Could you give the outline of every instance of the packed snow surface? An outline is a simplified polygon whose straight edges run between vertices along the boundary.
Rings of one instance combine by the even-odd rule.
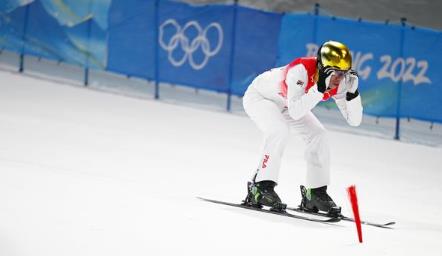
[[[0,255],[8,256],[149,255],[344,255],[440,255],[442,236],[442,148],[419,145],[329,130],[329,136],[332,147],[332,184],[328,190],[337,203],[342,205],[344,214],[352,215],[345,188],[356,184],[362,219],[379,222],[397,221],[393,230],[363,226],[364,243],[359,244],[354,223],[320,224],[208,203],[197,199],[198,196],[239,203],[246,195],[246,184],[256,166],[260,151],[261,134],[252,122],[244,116],[171,104],[160,100],[138,99],[52,82],[10,72],[0,71]],[[303,158],[304,143],[294,134],[289,143],[284,156],[277,192],[286,203],[295,207],[300,201],[299,185],[304,183],[306,165]]]

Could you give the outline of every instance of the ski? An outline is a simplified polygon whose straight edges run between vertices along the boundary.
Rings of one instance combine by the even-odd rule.
[[[392,229],[392,227],[395,223],[394,221],[385,223],[377,223],[366,221],[361,221],[361,224],[377,227],[381,228]],[[295,208],[287,207],[287,210],[293,211],[301,213],[310,214],[315,216],[330,217],[325,213],[318,213],[306,211],[298,207],[299,208]],[[345,221],[354,222],[354,219],[343,215],[341,214],[338,218]]]
[[[326,218],[324,219],[315,218],[304,216],[298,215],[286,212],[287,211],[273,211],[262,208],[258,208],[238,203],[233,203],[216,200],[209,199],[200,197],[197,197],[198,199],[212,203],[225,205],[235,207],[251,210],[261,212],[268,213],[291,218],[309,221],[314,222],[325,223],[329,223],[338,222],[342,219],[338,217],[320,216]]]

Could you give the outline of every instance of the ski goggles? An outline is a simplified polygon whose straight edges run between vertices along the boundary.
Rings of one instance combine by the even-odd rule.
[[[349,70],[331,69],[333,70],[333,73],[331,73],[339,78],[342,77],[344,77],[348,74]]]

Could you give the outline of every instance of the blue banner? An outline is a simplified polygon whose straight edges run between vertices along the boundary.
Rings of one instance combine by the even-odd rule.
[[[442,63],[442,33],[430,30],[417,28],[413,29],[407,28],[404,32],[404,37],[403,56],[399,58],[392,60],[389,75],[396,80],[402,82],[402,95],[400,105],[400,115],[404,117],[410,117],[439,122],[442,122],[442,75],[441,71]]]
[[[14,52],[21,52],[23,49],[24,43],[23,39],[25,30],[25,26],[26,8],[16,8],[20,5],[12,5],[12,3],[7,4],[9,5],[4,5],[3,7],[5,11],[0,11],[0,47],[7,49]]]
[[[315,23],[315,16],[311,15],[286,15],[282,18],[279,36],[278,47],[278,60],[277,65],[282,66],[286,65],[296,58],[304,56],[315,55],[314,51],[318,49],[314,39]]]
[[[28,4],[35,0],[3,0],[1,1],[0,2],[0,12],[3,13],[8,13],[13,11],[17,8]]]
[[[149,79],[154,79],[155,65],[155,49],[156,45],[155,38],[155,0],[114,0],[111,5],[109,17],[108,42],[108,64],[107,69],[113,71],[133,76],[141,77]]]
[[[233,77],[231,92],[233,94],[242,96],[247,88],[247,87],[257,75],[269,69],[273,68],[276,64],[277,59],[278,39],[282,15],[274,13],[264,12],[247,8],[238,7],[237,11],[234,58],[232,69]]]
[[[107,29],[108,14],[108,10],[112,0],[62,0],[64,1],[56,0],[40,0],[37,2],[41,2],[47,12],[50,16],[54,17],[61,26],[72,27],[91,19],[102,29]]]
[[[103,69],[106,65],[107,57],[106,40],[107,36],[106,32],[95,20],[91,13],[85,12],[83,17],[75,15],[74,10],[86,10],[89,6],[80,5],[79,3],[72,2],[71,9],[55,0],[27,1],[13,1],[9,0],[0,11],[0,46],[18,52],[59,61],[85,66]],[[66,12],[70,13],[71,16],[60,19],[60,15]],[[102,2],[108,0],[101,0],[96,2]],[[107,27],[107,23],[101,25]],[[104,8],[103,12],[108,12]]]
[[[442,106],[440,98],[442,88],[438,86],[441,82],[442,76],[436,69],[442,65],[442,46],[441,33],[432,30],[414,29],[397,25],[389,25],[381,23],[364,22],[340,18],[297,14],[299,15],[285,15],[282,21],[279,43],[279,65],[284,65],[288,63],[294,58],[302,56],[314,56],[321,43],[330,40],[340,41],[348,45],[352,52],[353,58],[353,67],[360,75],[360,89],[366,114],[388,117],[400,116],[440,122],[442,118]],[[322,105],[334,106],[333,102],[328,102]]]
[[[352,52],[353,58],[353,69],[357,71],[360,77],[360,91],[363,98],[364,109],[365,113],[376,115],[381,112],[383,116],[396,116],[397,111],[398,87],[397,83],[383,74],[385,65],[388,58],[397,58],[400,54],[401,36],[400,27],[396,25],[389,25],[363,22],[357,22],[352,20],[331,18],[327,17],[318,17],[317,36],[317,42],[321,43],[328,40],[336,40],[344,43],[349,47]]]
[[[233,10],[232,6],[224,6],[210,5],[194,7],[182,3],[162,1],[159,8],[159,80],[167,82],[188,85],[199,88],[205,88],[221,92],[227,92],[229,89],[229,71],[231,51],[231,46],[233,22]]]
[[[360,74],[360,89],[366,114],[387,117],[407,117],[438,122],[442,122],[442,73],[438,71],[442,65],[442,32],[433,30],[309,14],[281,14],[265,12],[235,5],[202,5],[194,6],[177,1],[159,0],[5,0],[0,2],[0,47],[13,51],[94,68],[104,69],[128,75],[237,95],[241,96],[252,80],[262,72],[276,66],[285,65],[297,57],[314,56],[322,43],[329,40],[341,41],[349,46],[353,56],[353,68]]]

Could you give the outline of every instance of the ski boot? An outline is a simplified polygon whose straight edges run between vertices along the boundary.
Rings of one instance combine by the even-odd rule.
[[[339,217],[341,213],[341,207],[337,206],[330,196],[326,193],[327,186],[311,189],[307,189],[301,185],[301,191],[302,199],[300,207],[303,210],[307,212],[312,212],[316,213],[319,211],[325,212],[328,215],[332,217]]]
[[[268,206],[273,211],[284,212],[287,206],[287,205],[282,203],[280,198],[274,190],[274,188],[277,184],[276,182],[269,180],[266,180],[258,182],[248,182],[248,193],[246,198],[242,204],[258,208],[262,208],[262,206]]]

